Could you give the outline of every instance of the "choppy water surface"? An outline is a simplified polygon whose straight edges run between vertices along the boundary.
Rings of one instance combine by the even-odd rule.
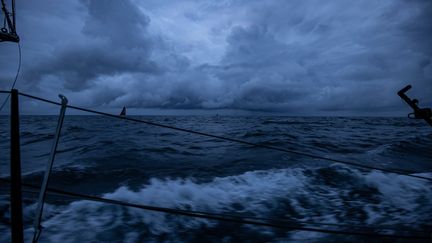
[[[126,121],[96,116],[67,116],[65,122],[50,183],[50,187],[141,204],[219,213],[233,213],[244,216],[272,218],[331,224],[343,224],[338,229],[353,229],[353,225],[371,226],[368,232],[399,233],[406,230],[432,232],[432,182],[376,171],[367,171],[344,165],[220,140]],[[432,169],[432,129],[419,121],[414,121],[403,118],[318,118],[268,117],[155,116],[137,118],[165,124],[333,158],[386,168],[414,171],[430,177]],[[365,240],[370,238],[283,230],[183,217],[87,201],[67,199],[48,195],[44,213],[43,231],[39,242],[184,242],[197,241],[231,242],[244,241],[254,242],[315,241],[319,242]],[[23,178],[25,183],[40,184],[49,153],[57,120],[56,116],[23,116],[21,122],[21,135]],[[7,178],[9,169],[9,118],[3,115],[0,119],[0,177]],[[0,186],[0,242],[8,242],[10,224],[7,185]],[[32,237],[32,223],[37,195],[25,192],[23,197],[27,241]],[[378,231],[376,225],[387,229]]]

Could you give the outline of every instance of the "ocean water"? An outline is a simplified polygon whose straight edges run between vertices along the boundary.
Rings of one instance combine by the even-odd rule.
[[[357,226],[368,227],[367,232],[394,234],[408,233],[419,235],[432,231],[432,182],[384,172],[365,170],[342,164],[264,149],[127,121],[98,116],[66,116],[49,187],[147,205],[245,216],[299,221],[315,227],[348,230],[355,230]],[[293,150],[377,167],[398,169],[432,178],[432,129],[423,122],[404,118],[294,117],[260,116],[142,116],[137,118],[164,124]],[[359,241],[394,242],[394,239],[341,235],[277,229],[179,216],[52,195],[47,195],[42,224],[43,229],[39,242],[277,242],[306,241],[310,242]],[[21,116],[22,171],[24,183],[40,185],[54,135],[57,116]],[[9,117],[0,116],[0,178],[9,178]],[[0,242],[10,242],[9,185],[2,183],[0,187]],[[33,190],[25,189],[23,196],[24,205],[25,239],[30,242],[33,232],[32,226],[37,196]]]

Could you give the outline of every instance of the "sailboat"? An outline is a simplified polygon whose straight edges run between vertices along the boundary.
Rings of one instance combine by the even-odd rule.
[[[126,107],[124,106],[120,114],[120,116],[126,116]]]

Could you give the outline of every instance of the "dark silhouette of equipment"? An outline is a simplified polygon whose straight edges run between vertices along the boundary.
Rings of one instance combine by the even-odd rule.
[[[408,113],[408,118],[413,119],[424,119],[428,124],[432,126],[432,112],[431,108],[419,108],[418,105],[419,101],[416,99],[412,99],[412,100],[405,94],[408,90],[412,88],[412,85],[408,85],[396,93],[415,111],[412,113]]]
[[[126,107],[123,107],[122,112],[121,110],[120,116],[126,116]]]
[[[6,6],[5,1],[1,0],[2,7],[2,11],[4,15],[4,24],[0,31],[0,42],[7,41],[13,42],[17,42],[18,43],[20,39],[16,32],[15,8],[15,0],[11,1],[12,12],[10,13]]]

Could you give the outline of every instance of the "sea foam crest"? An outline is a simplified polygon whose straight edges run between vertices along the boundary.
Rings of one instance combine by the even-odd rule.
[[[366,173],[339,165],[334,165],[326,168],[308,168],[284,169],[247,172],[241,175],[215,178],[209,182],[198,182],[192,178],[186,179],[153,179],[139,190],[135,191],[123,186],[111,193],[105,194],[106,198],[141,204],[190,210],[225,213],[234,212],[251,216],[283,218],[293,218],[298,220],[331,223],[396,224],[426,224],[432,215],[432,191],[430,183],[422,180],[374,171]],[[218,222],[209,220],[175,216],[167,214],[88,201],[76,201],[66,206],[58,207],[58,211],[43,222],[44,229],[42,241],[51,242],[77,242],[97,240],[101,241],[108,240],[112,237],[133,241],[146,240],[160,240],[161,236],[168,240],[179,240],[180,235],[200,233],[204,228],[218,227]],[[27,237],[33,230],[27,229]]]

